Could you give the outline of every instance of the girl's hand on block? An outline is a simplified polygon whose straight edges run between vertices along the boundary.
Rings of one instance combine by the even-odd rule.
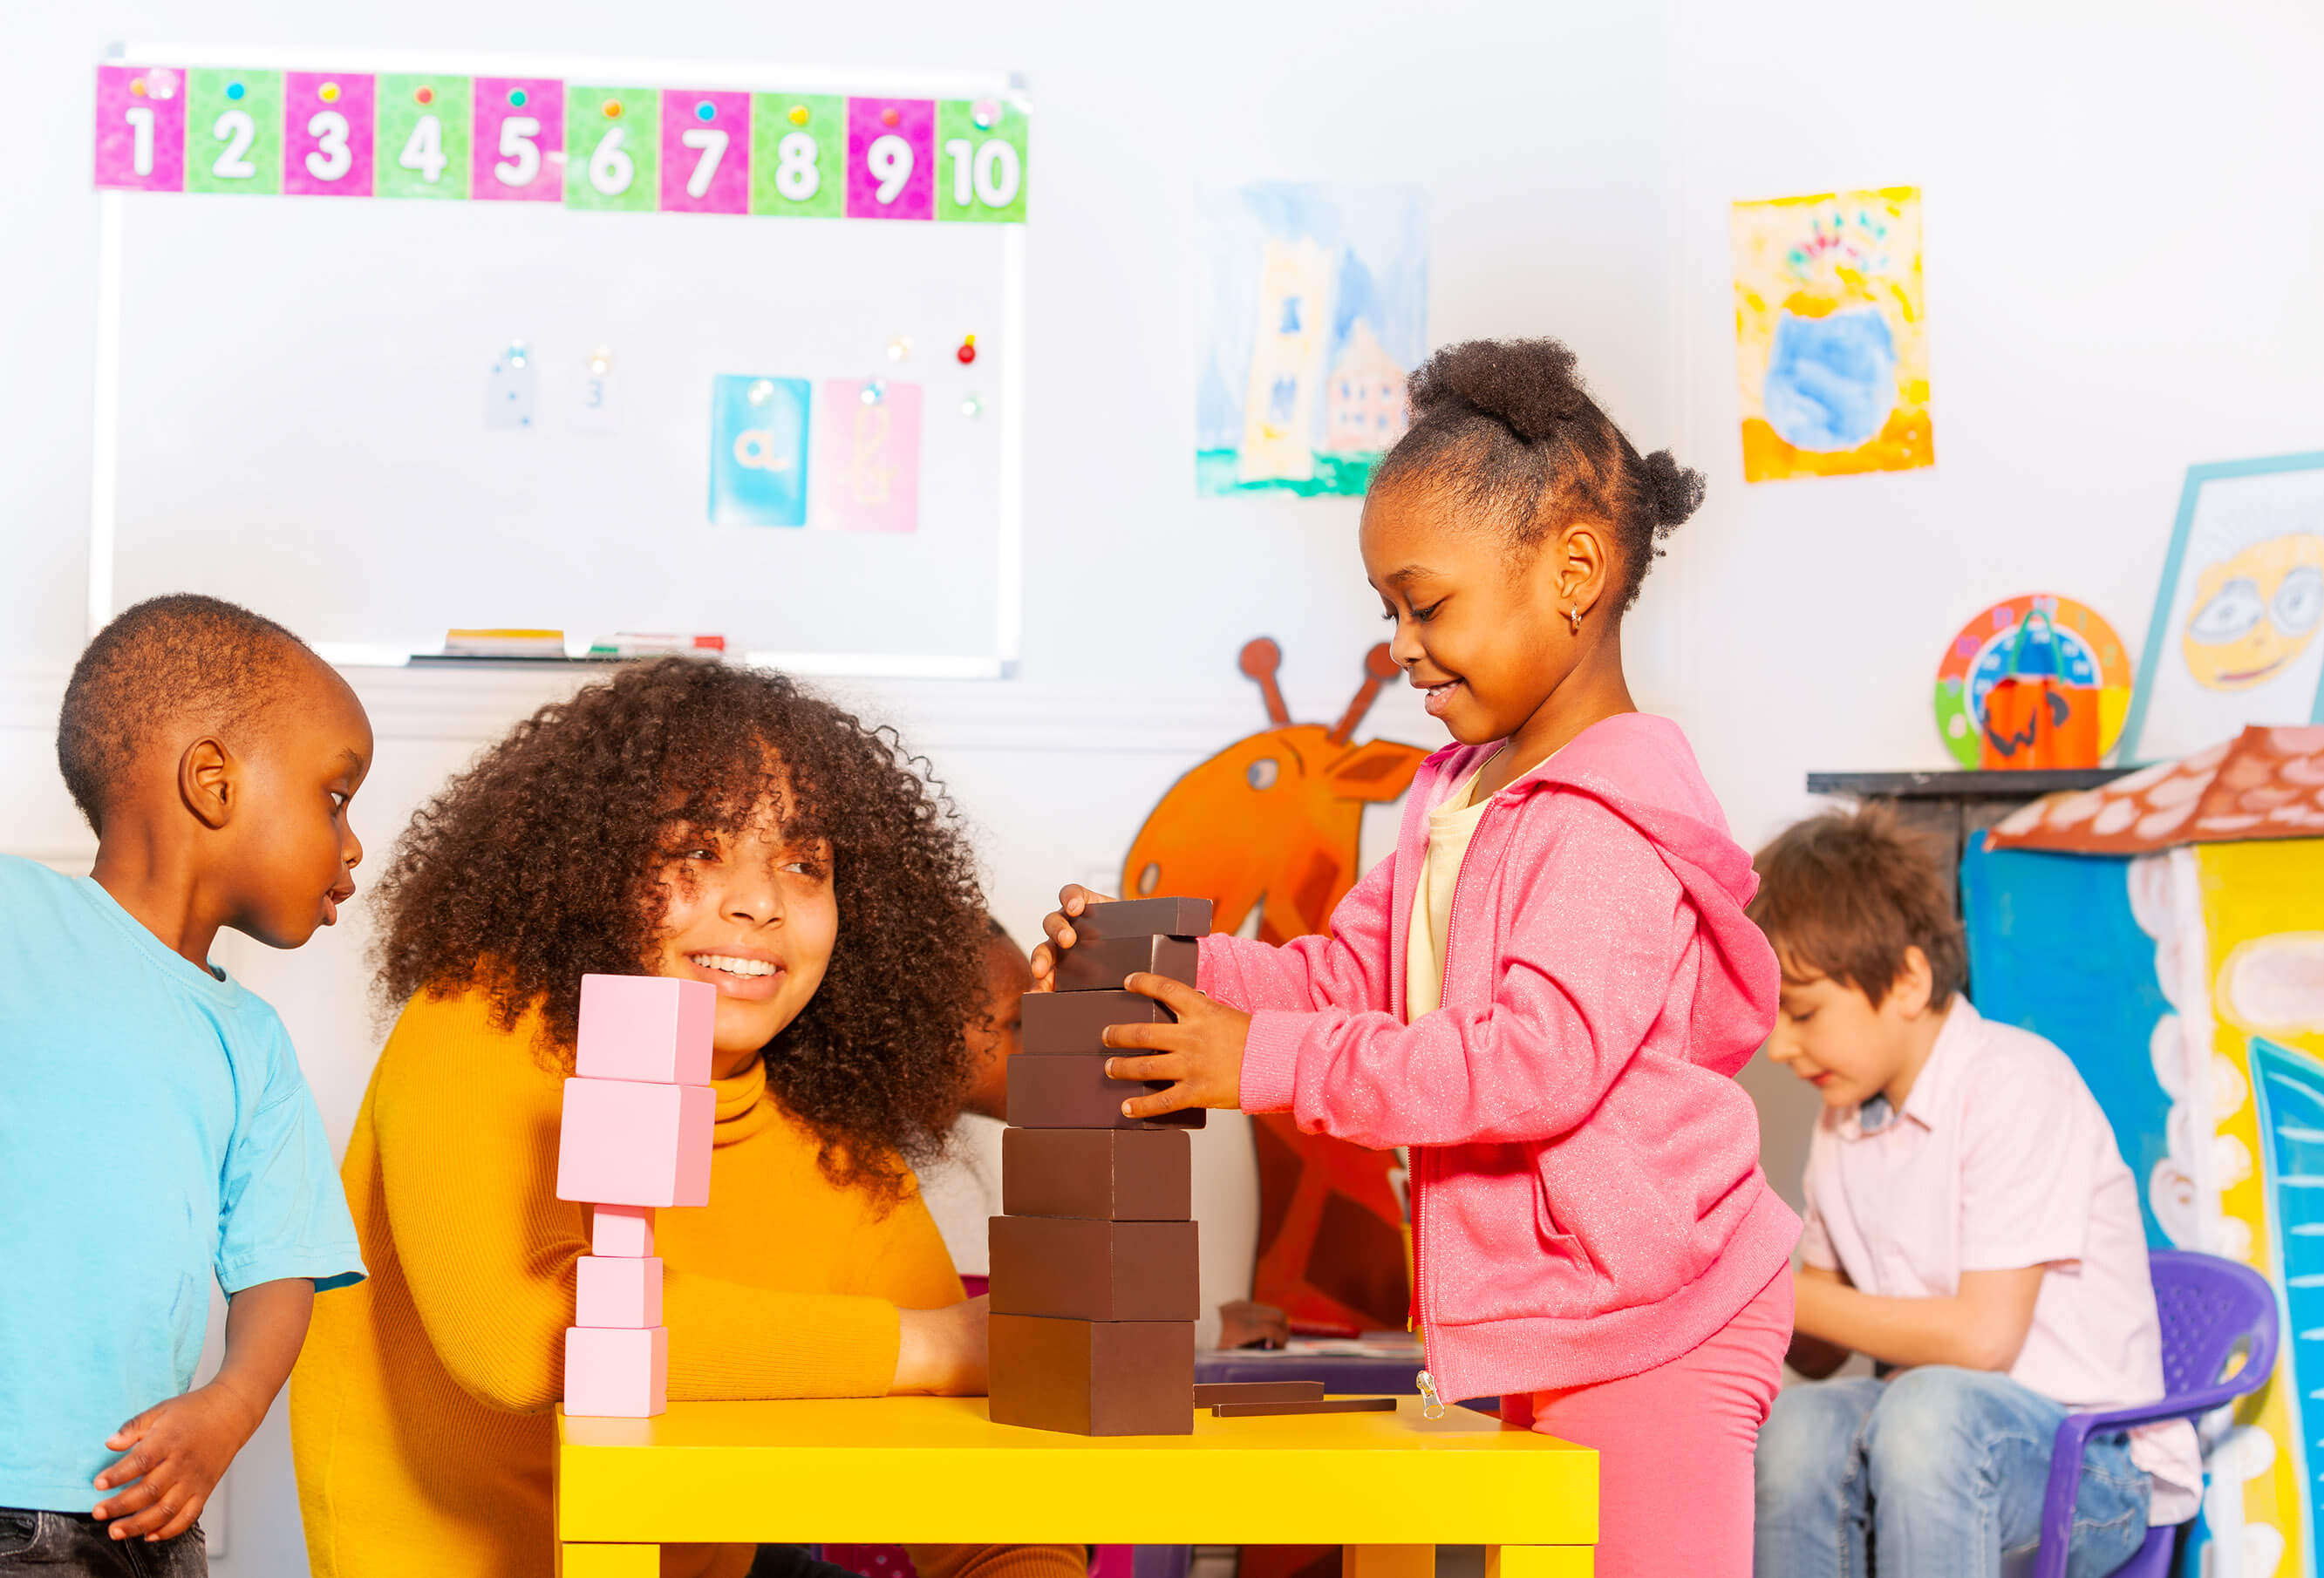
[[[1055,991],[1055,975],[1057,953],[1073,946],[1076,938],[1070,922],[1091,904],[1111,902],[1111,897],[1078,885],[1067,885],[1059,891],[1059,909],[1044,919],[1043,926],[1047,940],[1035,946],[1028,959],[1036,991]]]
[[[1109,1058],[1105,1073],[1117,1080],[1173,1080],[1170,1089],[1126,1100],[1121,1109],[1127,1117],[1153,1118],[1192,1106],[1233,1109],[1240,1107],[1240,1075],[1251,1015],[1222,1004],[1184,984],[1163,976],[1142,972],[1128,977],[1124,987],[1161,1003],[1176,1015],[1177,1023],[1111,1025],[1104,1031],[1104,1043],[1111,1048],[1145,1049],[1157,1055]]]
[[[933,1310],[899,1308],[899,1337],[897,1368],[890,1393],[952,1396],[984,1396],[988,1384],[988,1298],[981,1297]]]

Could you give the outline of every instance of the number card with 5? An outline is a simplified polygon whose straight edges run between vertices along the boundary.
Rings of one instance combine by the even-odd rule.
[[[846,211],[847,101],[837,96],[762,93],[752,94],[749,210],[752,215],[809,217],[840,217]]]
[[[1022,223],[1026,217],[1029,120],[1024,109],[996,97],[974,101],[941,101],[937,107],[937,171],[936,216],[940,221]]]
[[[660,94],[656,90],[572,85],[567,87],[566,145],[570,154],[564,201],[568,209],[650,213],[656,210],[661,160]]]
[[[370,75],[300,72],[287,72],[284,81],[284,192],[289,195],[366,197],[373,195],[374,151],[374,80]]]
[[[480,200],[558,202],[563,197],[564,148],[563,82],[558,78],[475,78],[471,197]]]
[[[935,103],[931,100],[850,97],[848,104],[847,217],[929,220],[933,216],[935,133]]]
[[[101,188],[175,192],[184,189],[186,106],[182,74],[170,67],[100,66],[97,69],[96,102],[95,184]]]
[[[190,192],[278,195],[282,184],[282,73],[197,68],[187,73],[185,189]]]
[[[752,149],[750,93],[670,89],[662,94],[662,139],[665,151],[659,206],[663,211],[743,214],[750,209]]]
[[[454,75],[382,74],[376,78],[377,155],[374,182],[376,195],[382,197],[461,200],[469,197],[472,85],[468,77]]]

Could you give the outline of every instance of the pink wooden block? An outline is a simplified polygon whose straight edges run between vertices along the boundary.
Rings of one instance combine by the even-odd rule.
[[[565,1352],[565,1407],[567,1416],[590,1417],[650,1417],[662,1414],[667,1408],[668,1329],[567,1327]]]
[[[576,1325],[585,1327],[650,1328],[662,1325],[662,1261],[658,1258],[639,1259],[585,1256],[576,1261]]]
[[[716,1095],[710,1087],[573,1077],[565,1082],[556,1195],[561,1199],[648,1206],[700,1206],[707,1204]]]
[[[706,1086],[711,1078],[712,1034],[718,988],[706,982],[659,977],[591,974],[583,976],[576,1070],[581,1077]]]
[[[654,1255],[654,1213],[651,1207],[599,1204],[594,1208],[592,1228],[592,1252],[595,1256],[641,1259]]]

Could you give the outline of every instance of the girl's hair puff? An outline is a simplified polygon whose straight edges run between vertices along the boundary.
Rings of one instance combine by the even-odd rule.
[[[544,1050],[569,1066],[585,973],[637,973],[650,964],[658,938],[656,871],[683,833],[746,827],[779,781],[786,787],[785,833],[831,844],[839,931],[825,977],[808,1005],[763,1050],[770,1091],[821,1140],[821,1167],[835,1182],[896,1198],[909,1164],[937,1153],[972,1072],[963,1029],[983,1007],[985,921],[972,855],[953,807],[890,729],[871,727],[777,673],[675,658],[629,667],[525,720],[412,817],[374,893],[379,991],[389,1003],[483,988],[504,1030],[538,1008]]]
[[[1576,372],[1574,354],[1559,340],[1473,340],[1439,349],[1406,382],[1413,425],[1379,465],[1371,485],[1379,491],[1414,482],[1446,491],[1462,508],[1499,525],[1514,549],[1530,550],[1558,525],[1580,516],[1612,527],[1622,554],[1615,611],[1631,607],[1663,537],[1693,513],[1703,499],[1702,474],[1680,466],[1666,449],[1642,457],[1619,428],[1591,399]]]

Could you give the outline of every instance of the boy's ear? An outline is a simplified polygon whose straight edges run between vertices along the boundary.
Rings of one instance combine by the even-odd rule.
[[[1933,976],[1926,953],[1916,945],[1907,945],[1900,968],[1889,992],[1898,999],[1898,1005],[1904,1017],[1916,1018],[1928,1010],[1932,996]]]
[[[223,829],[233,817],[238,797],[238,764],[230,751],[213,737],[203,737],[188,747],[180,758],[177,784],[182,802],[204,825],[213,830]]]

